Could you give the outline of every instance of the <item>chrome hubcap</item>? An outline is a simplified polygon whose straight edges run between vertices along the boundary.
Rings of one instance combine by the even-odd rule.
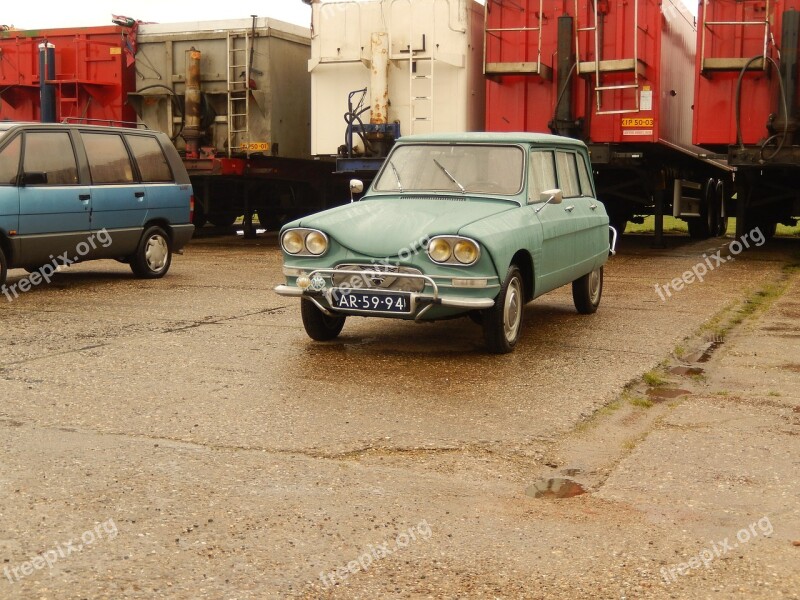
[[[520,281],[516,276],[509,283],[506,293],[504,305],[503,317],[504,323],[504,334],[507,341],[511,342],[515,340],[517,336],[521,321],[522,311],[522,293]]]
[[[165,267],[168,254],[168,245],[166,239],[159,235],[153,235],[147,242],[145,253],[146,262],[150,270],[157,272]]]
[[[590,275],[589,281],[589,285],[590,299],[592,303],[596,305],[599,301],[601,290],[601,272],[599,268],[592,271]]]

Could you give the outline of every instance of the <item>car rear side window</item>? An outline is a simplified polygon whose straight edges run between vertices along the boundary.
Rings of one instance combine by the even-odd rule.
[[[581,195],[575,154],[570,152],[564,152],[558,151],[557,156],[559,181],[564,197],[575,197]]]
[[[174,181],[170,167],[158,141],[154,137],[139,135],[129,135],[125,136],[132,151],[140,172],[143,182],[170,182]]]
[[[593,197],[593,192],[590,178],[586,163],[586,159],[582,154],[577,157],[579,175],[580,179],[582,196]]]
[[[553,153],[546,151],[535,151],[530,153],[530,173],[529,196],[531,200],[535,202],[539,199],[541,192],[556,188],[555,166]]]
[[[78,183],[78,171],[74,152],[68,132],[30,132],[25,134],[23,168],[25,173],[43,173],[45,185],[73,185]]]
[[[0,185],[14,185],[16,182],[16,177],[18,173],[20,157],[21,143],[21,136],[17,136],[14,140],[9,143],[0,153]]]
[[[96,184],[114,184],[129,183],[133,181],[133,172],[129,156],[121,136],[116,134],[87,133],[83,131],[82,136],[90,167],[92,182]]]

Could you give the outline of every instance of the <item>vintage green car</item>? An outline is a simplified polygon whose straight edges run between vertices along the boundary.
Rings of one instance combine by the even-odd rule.
[[[593,313],[597,309],[603,289],[603,267],[617,240],[602,203],[596,199],[587,150],[583,142],[552,135],[520,133],[460,133],[405,136],[397,142],[366,194],[359,201],[288,222],[280,232],[286,284],[274,288],[279,295],[300,297],[303,324],[310,338],[322,341],[338,337],[348,315],[424,320],[469,316],[482,325],[486,346],[493,353],[511,352],[520,337],[524,305],[532,299],[571,282],[575,306],[580,313]],[[363,192],[363,183],[353,179],[350,189],[355,193]]]

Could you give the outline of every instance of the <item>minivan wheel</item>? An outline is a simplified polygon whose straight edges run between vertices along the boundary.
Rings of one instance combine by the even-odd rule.
[[[493,307],[485,310],[482,316],[485,343],[489,351],[496,354],[509,353],[513,350],[520,336],[522,325],[523,310],[525,304],[523,280],[519,270],[513,263],[508,271],[501,290],[496,299]]]
[[[5,255],[1,246],[0,248],[0,286],[4,285],[6,281],[7,273],[7,264]]]
[[[170,239],[163,229],[157,226],[152,226],[145,231],[140,241],[137,249],[130,261],[130,267],[136,276],[142,278],[159,278],[164,276],[170,268],[172,253]]]

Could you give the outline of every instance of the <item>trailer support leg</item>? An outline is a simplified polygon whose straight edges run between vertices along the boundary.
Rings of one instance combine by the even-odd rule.
[[[746,233],[747,224],[747,207],[749,203],[749,192],[747,184],[743,177],[738,177],[735,183],[736,195],[736,237],[742,239]]]
[[[243,234],[245,239],[256,239],[256,232],[253,226],[253,212],[250,201],[250,186],[244,186],[243,195],[244,204],[243,227]]]
[[[660,188],[655,190],[653,195],[655,204],[654,219],[654,237],[652,247],[658,249],[665,248],[663,236],[664,201],[664,194],[665,192],[663,188]]]

